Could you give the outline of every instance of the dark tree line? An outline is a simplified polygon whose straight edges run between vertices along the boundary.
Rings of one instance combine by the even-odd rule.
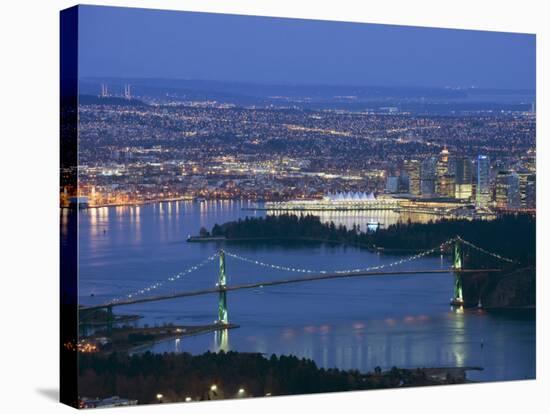
[[[236,398],[240,389],[245,390],[245,396],[253,397],[269,395],[284,395],[384,388],[403,386],[434,385],[444,383],[428,378],[423,370],[403,370],[395,368],[383,373],[378,367],[374,373],[362,374],[356,370],[345,371],[337,369],[319,369],[312,360],[298,358],[294,356],[272,356],[268,359],[259,353],[222,352],[216,353],[209,352],[196,356],[185,353],[177,354],[173,353],[157,354],[147,353],[132,355],[112,353],[108,356],[96,354],[80,354],[79,359],[79,392],[81,397],[98,397],[103,398],[114,395],[137,400],[140,404],[157,402],[157,394],[162,394],[165,402],[184,401],[188,396],[195,400],[204,400],[218,398]],[[210,390],[213,384],[217,385],[215,393]]]
[[[431,248],[457,235],[483,248],[526,264],[534,265],[536,256],[536,218],[528,214],[505,215],[494,220],[452,220],[444,219],[436,222],[422,223],[399,223],[371,232],[355,226],[349,229],[342,225],[336,226],[333,222],[325,224],[318,217],[311,215],[299,215],[286,214],[284,215],[241,219],[220,225],[214,225],[211,232],[213,236],[224,236],[229,239],[302,240],[314,240],[345,243],[373,248],[415,250],[423,250]]]

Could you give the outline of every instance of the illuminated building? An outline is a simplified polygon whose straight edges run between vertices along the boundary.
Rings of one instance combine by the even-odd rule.
[[[444,197],[454,197],[455,193],[455,180],[453,174],[445,174],[439,177],[438,176],[437,187],[437,195]]]
[[[490,160],[488,156],[482,155],[478,155],[477,160],[477,170],[476,193],[476,205],[482,207],[488,206],[491,201],[490,178]]]
[[[528,209],[536,209],[536,174],[532,174],[527,177],[525,192],[525,202],[524,207]]]
[[[321,211],[325,210],[330,211],[378,210],[395,210],[398,206],[398,200],[390,197],[375,197],[373,193],[355,192],[346,192],[342,193],[328,193],[321,199],[299,200],[292,200],[284,202],[265,202],[265,210],[286,211]]]
[[[432,196],[435,194],[436,186],[436,170],[437,160],[434,156],[426,159],[422,162],[421,171],[421,195]]]
[[[506,171],[502,171],[497,174],[496,181],[496,207],[502,209],[517,209],[521,207],[521,200],[519,186],[519,176],[514,172]]]
[[[455,167],[455,198],[462,200],[469,200],[472,196],[472,164],[469,158],[464,157],[460,157],[456,160]]]
[[[399,181],[399,177],[397,176],[388,176],[386,180],[386,193],[391,193],[389,194],[397,193],[398,191]]]
[[[454,197],[454,176],[450,173],[449,162],[449,152],[446,146],[445,146],[439,155],[439,159],[437,163],[436,170],[436,192],[439,196],[448,197]]]
[[[408,193],[412,195],[421,195],[421,164],[419,160],[405,160],[404,164],[404,168],[405,174],[408,178]]]
[[[530,172],[535,173],[536,169],[536,150],[534,148],[527,150],[527,154],[523,159],[523,163],[524,167],[530,171]]]
[[[526,207],[527,190],[528,178],[533,174],[526,170],[522,170],[517,172],[519,180],[519,187],[521,203],[521,207]]]

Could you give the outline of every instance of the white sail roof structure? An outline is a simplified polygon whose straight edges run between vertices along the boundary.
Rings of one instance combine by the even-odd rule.
[[[360,192],[341,192],[333,193],[329,192],[324,196],[324,200],[334,202],[362,202],[375,201],[376,199],[375,195],[371,192],[372,193]]]

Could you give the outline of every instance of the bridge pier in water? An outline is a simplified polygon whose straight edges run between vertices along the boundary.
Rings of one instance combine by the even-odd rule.
[[[219,255],[219,268],[218,281],[217,286],[219,291],[218,298],[218,323],[226,325],[230,322],[228,320],[227,299],[227,293],[225,289],[227,282],[226,272],[225,265],[225,254],[223,250],[220,250]]]
[[[453,265],[453,269],[459,270],[455,272],[454,292],[453,297],[451,300],[451,305],[456,306],[464,306],[463,290],[462,285],[461,275],[459,271],[463,268],[463,260],[462,249],[461,245],[460,240],[456,239],[454,243]]]

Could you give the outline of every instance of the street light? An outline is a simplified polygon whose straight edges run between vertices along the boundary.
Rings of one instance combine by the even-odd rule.
[[[158,393],[156,396],[157,399],[159,403],[162,403],[163,395],[164,394]]]
[[[238,391],[239,396],[240,395],[243,395],[245,392],[246,391],[242,388],[241,387]]]
[[[211,386],[210,389],[212,391],[216,391],[217,389],[217,384],[216,386],[215,384]]]
[[[186,397],[185,400],[185,402],[189,402],[193,400],[192,399],[191,397]]]

